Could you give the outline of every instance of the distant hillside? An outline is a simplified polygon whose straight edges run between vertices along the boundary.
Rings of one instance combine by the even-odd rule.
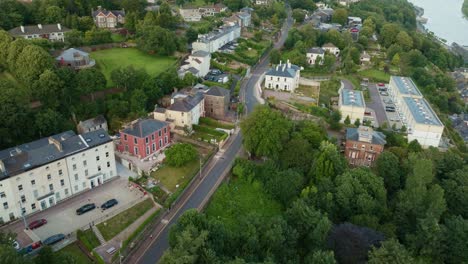
[[[462,6],[462,11],[466,19],[468,19],[468,0],[464,0],[464,2]]]

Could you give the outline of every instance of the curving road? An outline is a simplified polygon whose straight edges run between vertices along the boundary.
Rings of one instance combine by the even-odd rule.
[[[242,145],[242,138],[240,133],[235,133],[223,149],[222,148],[202,173],[203,177],[200,181],[189,188],[177,204],[169,213],[156,227],[150,237],[146,238],[144,245],[138,249],[125,259],[125,263],[153,264],[159,262],[165,250],[169,248],[168,236],[170,227],[175,224],[180,216],[186,211],[193,208],[201,209],[219,185],[223,178],[222,176],[230,169],[234,160]],[[269,52],[267,52],[253,69],[250,76],[243,83],[241,87],[241,98],[245,103],[248,114],[252,111],[254,107],[258,103],[255,96],[255,87],[261,75],[268,69],[269,61]],[[281,31],[282,33],[279,39],[274,45],[275,48],[281,48],[285,41],[288,33],[293,24],[290,8],[288,6],[288,16]]]

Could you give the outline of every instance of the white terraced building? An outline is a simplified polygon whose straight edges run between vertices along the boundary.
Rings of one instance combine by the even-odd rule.
[[[289,59],[285,65],[281,63],[272,68],[265,73],[265,88],[277,90],[281,90],[290,92],[294,92],[296,88],[299,88],[299,83],[301,67],[290,63]]]
[[[360,91],[341,88],[339,91],[339,97],[338,108],[342,115],[341,122],[343,122],[348,116],[352,124],[358,119],[362,122],[364,117],[365,107],[366,109],[363,93]]]
[[[219,49],[226,44],[239,38],[241,34],[241,28],[239,25],[222,27],[204,35],[200,35],[196,41],[192,43],[193,52],[200,51],[204,51],[210,53],[216,52]]]
[[[94,131],[78,135],[70,131],[0,151],[0,208],[0,222],[8,222],[28,214],[47,209],[63,200],[104,183],[117,175],[113,142],[104,129]]]
[[[428,102],[424,99],[422,94],[414,83],[410,77],[391,76],[388,91],[394,102],[401,119],[403,125],[407,126],[408,140],[410,142],[416,139],[422,147],[426,148],[431,146],[438,147],[444,130],[444,126]]]

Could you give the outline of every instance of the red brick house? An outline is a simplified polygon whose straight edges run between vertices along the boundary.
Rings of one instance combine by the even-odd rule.
[[[170,144],[170,130],[169,123],[152,119],[139,119],[128,127],[121,131],[120,132],[120,144],[117,145],[118,151],[128,153],[142,159],[152,155]]]
[[[372,164],[384,150],[384,146],[386,143],[384,134],[380,132],[375,131],[370,127],[365,126],[361,126],[358,128],[348,128],[346,131],[345,156],[351,166],[371,166]]]

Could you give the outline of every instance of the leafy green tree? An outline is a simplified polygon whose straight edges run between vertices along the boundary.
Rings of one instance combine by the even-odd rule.
[[[391,63],[393,64],[391,65],[398,66],[400,65],[401,58],[400,60],[400,56],[397,52],[392,58]]]
[[[465,218],[468,218],[468,166],[465,165],[464,167],[448,174],[446,179],[443,179],[441,185],[444,190],[445,196],[449,210],[449,212],[455,215],[460,215]]]
[[[270,54],[270,62],[274,64],[279,64],[279,63],[281,59],[281,52],[277,49],[273,49]]]
[[[15,73],[17,78],[23,81],[24,83],[29,84],[38,79],[41,74],[46,70],[53,68],[53,62],[51,56],[43,49],[34,45],[30,45],[25,47],[17,59],[16,65],[16,69]]]
[[[293,132],[293,137],[296,138],[301,138],[307,140],[307,141],[313,148],[317,149],[319,148],[322,141],[326,139],[326,133],[325,129],[321,126],[311,121],[307,120],[299,122],[295,125],[296,131]]]
[[[336,215],[342,220],[346,221],[350,220],[356,224],[361,225],[368,223],[355,223],[359,219],[374,219],[378,222],[386,211],[386,192],[383,181],[382,179],[377,177],[367,168],[357,168],[352,170],[347,171],[336,177],[335,181],[336,189],[335,198],[337,206],[337,211]]]
[[[85,32],[84,38],[84,42],[89,45],[93,45],[107,43],[112,43],[113,41],[111,36],[112,34],[110,31],[102,29],[96,28],[92,28],[92,29]]]
[[[51,70],[45,70],[39,77],[39,78],[33,85],[33,95],[38,99],[39,99],[44,106],[54,109],[61,103],[59,99],[61,94],[62,94],[63,84],[62,80]]]
[[[405,32],[407,31],[400,31],[396,37],[396,41],[398,45],[402,47],[405,51],[407,51],[413,48],[413,39]]]
[[[285,144],[289,138],[289,134],[292,126],[291,121],[285,118],[281,113],[266,106],[257,106],[249,116],[241,122],[241,126],[245,148],[255,156],[263,156],[273,158],[277,158],[283,149]]]
[[[335,145],[327,141],[323,141],[320,146],[319,153],[314,162],[310,174],[312,177],[312,182],[319,183],[323,179],[329,179],[333,180],[338,175],[342,174],[346,168],[346,162],[343,157],[339,153]]]
[[[301,138],[292,138],[286,145],[280,155],[280,163],[283,168],[294,168],[299,170],[305,173],[310,170],[311,162],[313,159],[313,152],[311,144],[305,139]]]
[[[146,95],[142,89],[136,89],[131,93],[130,104],[130,108],[133,113],[136,113],[140,115],[146,115],[146,104],[148,99]]]
[[[312,253],[308,253],[310,254],[305,258],[304,263],[309,264],[336,264],[336,261],[334,257],[334,253],[331,251],[323,251],[319,250]]]
[[[125,17],[125,21],[124,26],[129,32],[133,33],[137,30],[136,29],[138,21],[138,15],[135,13],[133,12],[129,12],[131,13],[127,13]]]
[[[62,21],[63,17],[63,11],[60,7],[56,6],[49,6],[45,11],[44,23],[52,24],[59,23]]]
[[[65,40],[69,46],[82,46],[84,43],[84,39],[83,32],[80,31],[75,29],[70,30],[72,31],[65,32]]]
[[[198,38],[198,34],[197,30],[191,27],[186,31],[185,35],[187,39],[187,42],[190,43],[194,42]]]
[[[184,143],[180,143],[174,145],[165,152],[166,156],[166,162],[169,166],[178,167],[184,166],[186,164],[190,162],[195,160],[197,158],[198,154],[196,150],[192,145]]]
[[[21,38],[17,38],[19,39],[16,39],[8,46],[7,59],[8,70],[12,73],[14,74],[16,72],[17,62],[18,58],[22,52],[24,48],[30,44],[27,39]]]
[[[291,206],[285,213],[285,218],[289,225],[294,228],[299,236],[298,239],[298,243],[302,248],[302,253],[309,252],[316,250],[324,249],[326,240],[329,232],[332,226],[332,222],[328,219],[327,215],[322,213],[312,206],[308,205],[306,201],[302,199],[300,199],[293,202]]]
[[[385,264],[389,263],[400,264],[408,264],[416,262],[408,250],[395,239],[389,239],[391,240],[384,241],[380,247],[374,247],[369,253],[369,264]]]
[[[294,18],[296,23],[301,23],[303,22],[305,18],[305,14],[303,10],[299,9],[294,9],[292,13],[292,17]]]
[[[400,162],[397,156],[391,152],[385,151],[380,154],[375,163],[374,167],[377,174],[379,176],[383,179],[385,186],[389,196],[392,197],[402,188],[402,184],[403,172],[401,167]]]
[[[132,66],[128,66],[124,68],[118,68],[114,69],[111,73],[111,80],[117,87],[125,89],[127,91],[131,91],[142,87],[144,82],[149,78],[149,76],[144,69],[136,69]]]
[[[383,46],[388,47],[393,44],[396,43],[397,37],[398,33],[399,35],[400,30],[399,26],[396,24],[390,23],[388,23],[382,26],[380,33],[380,40]]]
[[[265,184],[265,188],[267,192],[272,195],[275,199],[285,206],[289,204],[291,201],[297,197],[302,189],[304,182],[303,176],[297,172],[293,170],[287,170],[276,173],[273,173],[267,180]]]
[[[460,216],[451,217],[446,220],[444,227],[444,239],[442,245],[444,249],[444,258],[447,263],[464,263],[468,258],[468,251],[466,250],[468,247],[468,220]]]
[[[418,152],[422,152],[423,149],[422,148],[418,141],[416,139],[414,140],[410,142],[409,141],[408,148],[408,152],[413,152],[417,153]]]
[[[28,18],[28,12],[27,8],[23,3],[13,0],[4,0],[0,2],[0,28],[8,30],[17,26],[24,25],[25,19]]]
[[[77,89],[81,95],[86,95],[93,94],[94,91],[103,90],[106,86],[106,80],[103,74],[98,70],[94,68],[84,69],[79,71],[76,76],[75,79]],[[92,101],[95,98],[92,96]]]
[[[349,115],[347,116],[346,117],[344,121],[344,124],[348,126],[351,124],[350,118]]]
[[[436,222],[446,210],[446,203],[444,197],[444,190],[437,184],[432,183],[434,179],[432,161],[421,158],[412,153],[409,158],[409,164],[412,164],[411,173],[406,179],[405,188],[397,194],[397,202],[394,215],[400,236],[410,240],[411,234],[416,234],[421,227],[421,221],[428,221],[435,218]],[[424,247],[422,240],[418,244]],[[417,240],[414,235],[412,241]],[[417,248],[417,245],[410,246]],[[421,248],[416,249],[420,250]]]
[[[348,16],[348,12],[346,9],[342,8],[337,8],[333,14],[332,19],[333,24],[334,23],[338,23],[344,26],[345,25],[347,24]]]
[[[361,125],[360,119],[358,118],[357,118],[354,123],[355,126],[358,127]]]
[[[0,30],[0,72],[8,67],[7,61],[8,53],[8,48],[12,42],[14,40],[13,39],[6,31]]]
[[[178,46],[173,44],[177,42],[177,38],[174,32],[164,28],[157,26],[143,26],[137,29],[137,43],[139,49],[145,52],[152,53],[156,53],[162,55],[172,55],[176,50]]]

